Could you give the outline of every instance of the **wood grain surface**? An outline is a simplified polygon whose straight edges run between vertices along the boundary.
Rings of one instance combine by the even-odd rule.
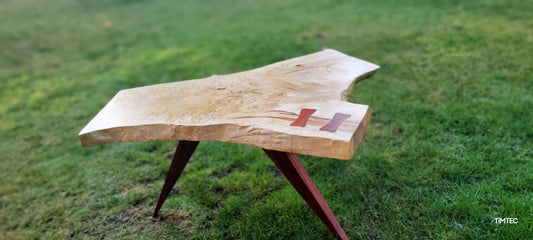
[[[374,74],[379,66],[346,55],[334,50],[330,49],[283,61],[248,71],[226,75],[214,75],[207,78],[154,85],[124,90],[117,93],[109,102],[83,129],[79,134],[83,146],[90,146],[112,142],[129,142],[159,140],[217,141],[241,143],[279,151],[342,159],[350,159],[362,139],[370,119],[369,106],[351,103],[345,101],[353,84]]]

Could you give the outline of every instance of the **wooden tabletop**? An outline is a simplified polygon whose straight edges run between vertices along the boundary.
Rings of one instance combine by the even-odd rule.
[[[370,119],[369,106],[345,102],[354,83],[369,77],[375,73],[379,66],[346,55],[334,50],[324,50],[319,52],[291,59],[248,71],[226,75],[214,75],[207,78],[154,85],[124,90],[117,93],[112,99],[83,129],[79,134],[82,144],[88,146],[112,142],[128,142],[161,140],[217,141],[232,142],[252,145],[267,149],[324,157],[343,159],[350,159],[362,139]]]

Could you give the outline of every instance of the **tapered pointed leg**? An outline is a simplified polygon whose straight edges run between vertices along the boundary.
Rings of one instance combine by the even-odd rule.
[[[349,239],[335,217],[314,183],[311,179],[296,155],[293,153],[289,153],[272,150],[263,149],[276,165],[279,169],[294,187],[304,199],[316,214],[333,234],[339,239]]]
[[[197,146],[200,143],[196,141],[185,141],[181,140],[183,141],[179,141],[178,145],[174,154],[173,159],[164,184],[162,189],[155,209],[152,217],[157,217],[159,211],[169,194],[172,188],[181,174]]]

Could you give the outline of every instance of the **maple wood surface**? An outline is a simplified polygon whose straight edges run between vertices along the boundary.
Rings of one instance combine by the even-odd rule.
[[[112,142],[127,142],[161,140],[217,141],[241,143],[279,151],[342,159],[350,159],[362,138],[370,120],[370,111],[367,105],[348,103],[346,99],[354,83],[364,79],[375,73],[379,66],[344,54],[334,50],[330,49],[283,61],[248,71],[225,75],[214,75],[207,78],[154,85],[123,90],[117,93],[112,99],[83,129],[79,134],[83,146],[90,146]]]

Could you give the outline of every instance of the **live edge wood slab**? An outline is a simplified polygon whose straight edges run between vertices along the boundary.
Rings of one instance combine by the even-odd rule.
[[[319,52],[291,59],[248,71],[226,75],[214,75],[208,78],[146,86],[121,91],[78,133],[83,146],[90,146],[112,142],[129,142],[159,140],[180,140],[154,213],[155,217],[192,154],[200,141],[218,141],[239,143],[257,146],[263,149],[334,235],[340,239],[348,239],[326,203],[294,153],[347,160],[351,158],[362,139],[370,119],[370,111],[367,105],[350,103],[346,100],[354,83],[374,75],[379,66],[344,54],[334,50],[324,50]]]

